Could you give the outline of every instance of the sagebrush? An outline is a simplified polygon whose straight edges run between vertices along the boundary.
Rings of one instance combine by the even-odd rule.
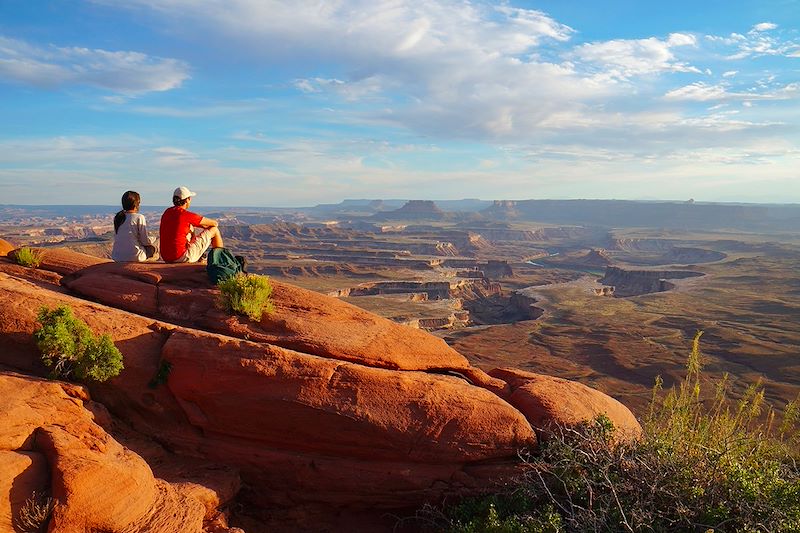
[[[774,412],[765,404],[763,387],[757,382],[736,403],[728,400],[728,376],[713,384],[713,395],[703,395],[702,358],[699,346],[700,332],[695,337],[685,380],[662,396],[660,378],[655,385],[649,413],[644,421],[641,439],[620,442],[609,419],[603,416],[574,428],[557,427],[534,455],[527,457],[526,475],[507,490],[488,496],[470,499],[443,510],[427,508],[421,515],[432,529],[465,532],[666,532],[698,531],[729,532],[800,532],[800,481],[798,423],[800,416],[800,397],[786,406],[781,424],[776,426]]]
[[[255,321],[260,320],[263,313],[273,312],[274,308],[271,300],[272,288],[267,276],[239,273],[219,282],[220,297],[219,305],[228,311],[244,315]]]
[[[34,491],[31,496],[25,500],[14,521],[14,525],[16,530],[22,533],[39,533],[44,531],[51,514],[56,504],[54,499],[38,493]]]
[[[123,368],[122,355],[108,335],[95,336],[84,321],[74,316],[72,309],[67,306],[59,306],[52,310],[45,307],[40,308],[37,319],[41,326],[35,330],[34,335],[44,363],[51,371],[51,378],[104,381],[119,374]]]
[[[31,248],[26,246],[19,249],[14,252],[14,258],[17,263],[23,266],[34,268],[37,268],[41,263],[41,254]]]

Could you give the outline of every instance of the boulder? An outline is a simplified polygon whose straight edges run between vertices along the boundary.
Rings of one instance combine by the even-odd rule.
[[[618,432],[619,438],[637,438],[642,432],[641,426],[631,411],[624,405],[615,399],[597,390],[577,382],[555,377],[509,368],[491,370],[489,374],[508,383],[511,388],[510,403],[524,414],[534,428],[545,432],[554,425],[573,426],[585,421],[589,421],[602,414],[606,415],[613,423]]]
[[[164,347],[164,358],[172,364],[168,384],[194,426],[201,428],[205,437],[202,450],[208,459],[236,464],[248,486],[260,488],[255,496],[260,505],[268,506],[315,502],[329,505],[395,509],[413,506],[449,495],[475,493],[515,472],[517,451],[535,444],[535,436],[524,416],[497,396],[456,377],[386,370],[312,356],[270,345],[180,329],[172,334]]]
[[[92,413],[83,407],[83,389],[70,386],[64,388],[58,383],[0,371],[0,394],[4,399],[4,408],[0,413],[0,452],[7,467],[0,470],[0,485],[13,486],[11,502],[12,510],[29,489],[42,489],[44,479],[49,478],[49,492],[57,502],[52,514],[49,530],[79,532],[101,531],[112,532],[144,531],[161,532],[201,532],[205,510],[201,502],[179,492],[167,482],[153,477],[151,470],[142,458],[123,447],[94,422]],[[46,478],[42,472],[44,457],[49,469]]]
[[[82,276],[69,282],[67,286],[73,291],[107,305],[139,314],[155,317],[158,313],[158,287],[152,284],[127,277],[113,274],[102,275],[102,282],[99,281],[97,276]]]
[[[177,330],[170,336],[163,349],[164,358],[172,364],[168,385],[192,423],[208,434],[222,434],[259,441],[273,448],[358,458],[418,462],[460,463],[513,456],[517,450],[535,443],[535,438],[527,421],[518,411],[489,391],[471,385],[459,378],[415,372],[399,372],[317,357],[270,345],[245,341],[197,331]]]

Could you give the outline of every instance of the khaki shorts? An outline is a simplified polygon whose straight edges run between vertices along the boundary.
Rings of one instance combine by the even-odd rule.
[[[210,245],[212,240],[211,231],[203,228],[196,228],[194,232],[195,234],[195,239],[187,245],[187,248],[184,254],[174,262],[187,262],[194,263],[200,260],[203,255]]]

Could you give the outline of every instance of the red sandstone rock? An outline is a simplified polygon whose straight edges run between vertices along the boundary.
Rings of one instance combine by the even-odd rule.
[[[112,274],[107,274],[102,277],[102,282],[98,281],[98,276],[87,276],[79,277],[69,283],[69,289],[92,299],[117,308],[145,315],[156,316],[158,311],[158,286],[126,277]]]
[[[13,262],[9,258],[0,258],[0,271],[18,278],[29,280],[40,285],[45,284],[49,285],[52,290],[64,291],[65,289],[60,286],[62,276],[58,273],[40,269],[21,266]]]
[[[103,531],[112,532],[147,531],[168,533],[177,532],[201,532],[205,510],[200,502],[179,492],[167,482],[154,478],[150,469],[141,457],[121,446],[93,421],[91,413],[84,408],[82,400],[68,395],[80,390],[73,387],[66,390],[58,383],[2,372],[0,376],[0,395],[4,400],[4,408],[0,413],[0,450],[27,455],[31,466],[23,468],[19,457],[9,462],[18,467],[0,470],[0,484],[24,487],[41,486],[41,472],[30,472],[32,465],[42,463],[32,452],[42,452],[49,466],[50,492],[58,503],[53,512],[50,530],[77,532]],[[23,496],[14,494],[14,500]]]
[[[141,307],[130,303],[129,310],[185,325],[213,329],[239,338],[187,329],[48,290],[0,272],[0,363],[15,364],[37,358],[31,337],[37,306],[67,303],[98,333],[109,333],[124,355],[125,371],[117,378],[91,386],[93,396],[140,431],[157,436],[173,450],[238,467],[257,500],[269,505],[296,506],[301,503],[353,507],[403,508],[448,495],[474,493],[514,473],[517,448],[536,442],[528,420],[537,426],[556,421],[575,423],[605,411],[618,427],[639,428],[629,411],[609,397],[574,382],[513,370],[496,370],[489,376],[471,367],[462,356],[428,334],[392,323],[340,301],[281,283],[274,283],[276,311],[258,323],[227,316],[213,306],[217,290],[209,286],[202,265],[104,264],[78,268],[80,258],[63,256],[66,285],[97,300],[119,306],[122,282],[139,289]],[[153,505],[180,505],[201,500],[199,516],[208,518],[224,487],[212,494],[202,480],[194,485],[170,485],[141,473],[140,463],[91,421],[63,425],[35,419],[47,458],[71,455],[86,465],[107,465],[111,483],[126,483],[121,472],[130,467],[132,479],[141,479]],[[0,449],[17,450],[30,440],[30,424],[17,434],[5,428],[0,415]],[[54,479],[54,491],[88,483],[82,473],[64,466],[62,478]],[[173,364],[167,386],[147,388],[163,357]],[[60,389],[83,414],[90,405],[83,387]],[[510,398],[511,404],[461,378],[421,371],[452,371]],[[77,513],[57,515],[67,523],[85,524],[94,519]],[[23,442],[17,447],[3,446],[4,436]],[[102,527],[118,527],[112,519],[101,517]],[[166,527],[155,517],[147,528]],[[149,295],[147,287],[156,289],[155,308]],[[130,517],[145,506],[133,502]]]
[[[508,478],[516,469],[516,445],[531,441],[532,433],[523,416],[499,398],[459,378],[379,369],[293,352],[278,347],[240,341],[218,335],[188,331],[165,324],[47,290],[0,274],[0,308],[11,310],[0,323],[0,354],[16,351],[20,356],[37,357],[30,334],[35,326],[35,309],[23,303],[31,301],[52,307],[65,302],[96,331],[110,334],[124,355],[125,371],[107,383],[91,385],[93,396],[139,430],[158,437],[172,449],[241,468],[245,480],[264,504],[296,505],[300,502],[317,502],[327,505],[396,508],[412,506],[447,495],[478,492],[496,479]],[[170,386],[186,388],[186,398],[179,397],[183,408],[165,385],[150,390],[146,383],[155,375],[165,342],[178,364],[170,375]],[[263,360],[244,357],[255,346],[260,354],[273,353],[284,356],[284,363],[275,367],[288,375],[285,381]],[[198,383],[190,379],[180,386],[182,376],[198,371],[201,366],[219,365],[218,372]],[[247,348],[218,353],[213,343]],[[203,408],[214,415],[210,423],[203,422]],[[488,464],[469,460],[496,457]],[[302,419],[286,419],[290,413],[301,413]],[[325,368],[325,380],[313,378]],[[198,426],[189,423],[184,407],[194,420]],[[237,425],[226,421],[229,416],[241,422]],[[272,397],[273,405],[261,405]],[[322,447],[316,440],[330,444]]]
[[[0,495],[9,495],[0,499],[0,531],[15,532],[14,523],[27,499],[31,498],[34,494],[43,495],[48,485],[48,465],[43,455],[37,452],[0,450]]]
[[[41,262],[38,268],[62,274],[67,274],[91,266],[103,263],[107,263],[111,260],[99,258],[85,254],[64,249],[56,248],[33,248],[34,251],[40,254]]]
[[[190,325],[236,337],[264,342],[323,357],[359,363],[377,367],[405,370],[455,370],[466,376],[477,385],[504,396],[508,392],[505,384],[470,366],[466,359],[440,339],[424,332],[403,326],[336,299],[272,280],[275,312],[264,315],[259,323],[222,313],[216,305],[220,292],[209,284],[204,265],[136,263],[115,263],[111,262],[75,270],[65,277],[63,283],[71,290],[105,304],[186,325]],[[81,262],[75,257],[73,264]]]
[[[423,332],[400,325],[334,298],[272,280],[275,311],[264,315],[259,323],[236,317],[230,317],[216,310],[215,302],[219,292],[209,284],[203,265],[171,264],[109,263],[74,272],[63,281],[66,286],[78,293],[107,304],[131,310],[136,309],[137,302],[123,299],[126,292],[143,304],[137,308],[140,313],[241,338],[247,338],[329,358],[361,363],[377,367],[407,370],[448,369],[469,369],[470,365],[466,359],[440,339]],[[157,284],[158,294],[154,297],[141,283]],[[501,388],[502,384],[487,378],[486,383]],[[158,314],[153,309],[153,299],[158,300]],[[129,278],[124,285],[119,278]]]
[[[512,456],[521,448],[533,444],[535,439],[528,423],[515,409],[490,392],[473,386],[458,378],[426,374],[421,372],[397,372],[311,356],[282,348],[197,332],[175,331],[164,346],[164,357],[173,364],[168,385],[183,407],[192,423],[208,433],[221,434],[256,440],[274,448],[369,459],[421,462],[465,462]]]
[[[10,252],[15,249],[15,246],[13,245],[9,242],[3,239],[0,239],[0,257],[4,257],[5,256]]]
[[[95,395],[106,407],[141,431],[151,435],[175,429],[185,435],[189,428],[182,410],[173,397],[163,386],[152,390],[148,384],[158,371],[161,355],[161,349],[173,326],[157,323],[150,319],[92,303],[70,296],[43,289],[0,273],[0,333],[0,363],[31,373],[46,375],[47,371],[39,361],[40,357],[32,336],[37,325],[36,318],[39,306],[54,308],[60,305],[69,305],[77,317],[85,321],[95,333],[110,335],[123,355],[125,369],[121,375],[106,382],[92,384]]]
[[[545,430],[553,424],[572,426],[584,421],[593,420],[597,415],[604,414],[615,424],[621,438],[635,438],[641,434],[641,426],[629,409],[617,400],[601,392],[574,381],[508,368],[491,370],[489,374],[505,381],[510,385],[512,391],[509,402],[523,413],[535,428]]]

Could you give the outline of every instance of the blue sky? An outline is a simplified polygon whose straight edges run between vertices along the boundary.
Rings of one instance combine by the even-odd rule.
[[[702,2],[578,1],[349,0],[275,2],[268,0],[0,0],[0,203],[114,205],[125,189],[139,190],[146,205],[167,205],[173,188],[184,184],[199,192],[198,205],[298,206],[354,198],[458,199],[597,198],[765,202],[800,202],[800,0]]]

